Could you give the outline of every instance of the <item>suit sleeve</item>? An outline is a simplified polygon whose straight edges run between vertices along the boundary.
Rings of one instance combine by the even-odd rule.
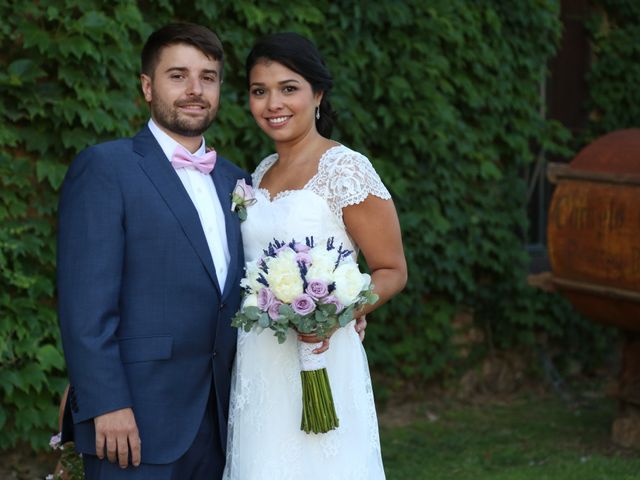
[[[57,265],[58,306],[62,338],[70,379],[74,391],[73,420],[77,423],[111,411],[132,406],[131,396],[120,356],[116,333],[120,319],[119,305],[124,253],[124,217],[123,198],[116,172],[105,153],[94,147],[83,152],[75,159],[66,175],[60,194],[58,220]]]

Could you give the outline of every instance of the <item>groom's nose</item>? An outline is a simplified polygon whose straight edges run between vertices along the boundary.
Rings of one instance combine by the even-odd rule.
[[[202,95],[203,91],[202,83],[200,79],[196,77],[188,77],[186,85],[186,93],[189,95],[194,95],[198,96]]]

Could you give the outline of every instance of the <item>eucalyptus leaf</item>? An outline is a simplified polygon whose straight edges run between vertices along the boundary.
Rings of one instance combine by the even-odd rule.
[[[270,319],[267,313],[261,313],[259,316],[258,321],[258,325],[263,328],[268,328],[270,324]]]
[[[337,306],[334,304],[321,304],[319,305],[318,306],[318,310],[319,310],[327,315],[335,315],[337,310]]]
[[[261,314],[261,310],[258,307],[250,306],[243,309],[244,317],[245,315],[247,319],[257,321]]]
[[[353,309],[354,308],[350,307],[346,309],[339,315],[339,323],[340,327],[344,327],[345,326],[352,320],[353,320]]]
[[[287,318],[290,318],[297,315],[291,306],[287,304],[283,304],[279,306],[279,311],[280,315],[282,315]]]

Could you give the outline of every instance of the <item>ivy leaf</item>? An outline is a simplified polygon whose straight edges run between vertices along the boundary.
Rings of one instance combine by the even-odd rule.
[[[53,161],[46,159],[40,159],[36,164],[36,176],[39,183],[46,179],[55,190],[60,187],[64,178],[67,169],[66,165],[62,164],[59,162]]]
[[[31,387],[37,392],[41,392],[43,386],[46,382],[46,377],[40,367],[34,363],[30,363],[18,371],[18,374],[21,381],[19,385],[15,385],[23,391],[28,393]]]
[[[498,180],[502,178],[502,173],[495,163],[491,161],[485,161],[480,164],[480,170],[482,179],[493,180]]]
[[[65,365],[64,357],[56,346],[50,345],[44,345],[40,347],[36,354],[38,361],[44,371],[48,371],[54,368],[59,370],[63,370]]]
[[[24,83],[33,81],[33,80],[43,76],[44,72],[33,59],[23,58],[14,61],[8,66],[7,70],[11,77],[10,83],[14,85],[20,85]]]

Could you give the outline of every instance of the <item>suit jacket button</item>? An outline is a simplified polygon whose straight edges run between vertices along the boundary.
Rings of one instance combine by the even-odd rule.
[[[227,305],[224,303],[220,303],[219,309],[221,310],[225,308],[224,307]]]
[[[214,359],[217,355],[217,351],[215,349],[212,354],[212,356]]]

